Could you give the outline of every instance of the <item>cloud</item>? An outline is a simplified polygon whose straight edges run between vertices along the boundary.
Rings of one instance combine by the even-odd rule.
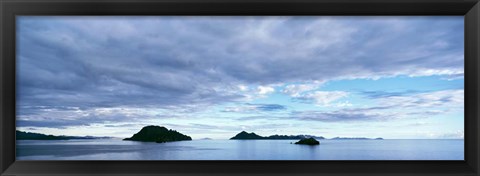
[[[303,95],[299,95],[295,97],[296,100],[300,100],[300,101],[309,103],[312,102],[318,105],[323,106],[328,106],[331,104],[330,103],[345,97],[348,95],[348,92],[340,91],[314,91],[316,92],[308,93]]]
[[[224,133],[226,134],[224,138],[228,138],[232,137],[238,133],[245,130],[250,131],[255,131],[257,132],[262,131],[266,131],[273,132],[279,129],[282,129],[286,127],[296,126],[296,125],[281,123],[271,123],[265,124],[261,123],[252,125],[237,125],[227,124],[215,125],[196,123],[179,124],[167,123],[161,124],[167,128],[180,129],[185,129],[182,131],[191,132],[198,132],[204,135],[209,135],[211,133]],[[208,132],[209,134],[205,134],[205,130],[209,130]],[[197,133],[193,135],[198,135]]]
[[[42,120],[19,120],[17,119],[16,123],[17,127],[46,127],[62,129],[66,129],[67,127],[74,126],[88,126],[93,122],[86,121],[64,120],[48,120],[50,121]]]
[[[315,81],[315,82],[300,84],[292,84],[288,85],[283,88],[282,93],[289,95],[295,101],[306,103],[313,103],[319,106],[332,106],[332,102],[336,101],[349,95],[349,93],[344,91],[318,91],[319,87],[325,82]],[[351,106],[352,104],[347,101],[336,104],[334,105],[340,107]]]
[[[366,97],[369,98],[385,98],[399,96],[411,95],[412,94],[419,93],[419,91],[413,90],[410,90],[406,91],[397,92],[383,91],[361,91],[360,93]]]
[[[91,113],[96,109],[125,107],[163,110],[182,109],[192,112],[196,109],[204,109],[214,105],[252,100],[275,92],[275,86],[290,83],[306,84],[286,88],[283,92],[291,95],[300,100],[325,106],[345,96],[347,93],[315,91],[315,86],[309,87],[307,83],[346,79],[375,79],[400,75],[417,76],[440,75],[448,79],[463,76],[463,17],[457,17],[172,17],[25,17],[18,17],[17,92],[18,113],[22,124],[41,126],[46,117],[64,119],[64,123],[55,126],[80,125],[118,120],[132,119],[124,114],[110,117],[73,116],[84,113]],[[59,115],[45,110],[58,111],[66,108],[79,108],[69,110],[73,114]],[[414,105],[419,103],[400,98],[393,98],[394,102]],[[271,106],[258,106],[256,110],[268,111],[282,108]],[[429,104],[450,101],[450,97],[444,97]],[[137,113],[139,118],[151,118],[143,113]],[[350,114],[336,117],[348,119]],[[420,101],[432,99],[424,96]]]
[[[76,111],[67,109],[47,108],[41,108],[30,114],[25,114],[17,115],[17,127],[39,127],[58,128],[62,129],[77,126],[88,126],[98,124],[104,124],[122,127],[127,127],[119,124],[128,124],[134,122],[138,125],[141,121],[157,119],[182,118],[182,112],[174,109],[169,110],[169,114],[164,114],[156,109],[138,108],[123,108],[97,108],[93,109],[91,108],[84,110],[76,110]]]
[[[430,138],[439,139],[464,139],[464,131],[462,130],[458,130],[456,131],[448,132],[444,133],[434,132],[426,132],[426,136]]]
[[[431,125],[431,123],[421,121],[419,122],[411,123],[404,126],[402,127],[413,127],[422,126]]]
[[[242,91],[247,91],[248,89],[248,87],[244,85],[238,85],[239,90]]]
[[[394,117],[388,117],[384,115],[380,114],[374,114],[362,112],[348,111],[343,110],[341,111],[326,112],[318,111],[311,111],[293,112],[291,116],[294,118],[301,120],[313,121],[330,122],[341,122],[362,121],[380,121],[387,120],[390,118],[396,118]]]
[[[464,139],[464,135],[465,135],[463,130],[458,130],[458,131],[450,133],[446,133],[439,135],[439,138],[454,139]]]
[[[266,86],[259,86],[257,87],[258,93],[258,94],[263,95],[272,93],[276,90],[274,88]]]
[[[313,90],[319,88],[322,83],[323,82],[315,82],[317,83],[305,84],[294,84],[288,85],[281,91],[284,93],[289,95],[293,97],[298,97],[305,92]]]
[[[247,103],[243,105],[233,106],[229,106],[224,109],[223,112],[231,112],[250,113],[269,112],[276,111],[280,111],[285,110],[288,108],[286,106],[278,104],[259,104]]]
[[[257,109],[264,111],[270,111],[285,110],[286,108],[285,106],[277,104],[250,104],[256,106],[256,110]]]
[[[113,125],[104,125],[104,127],[118,128],[119,127],[139,127],[146,126],[149,124],[117,124]]]
[[[463,108],[464,100],[464,90],[441,90],[443,91],[438,91],[414,94],[409,96],[392,96],[384,98],[380,98],[376,101],[385,106],[392,106],[404,108],[450,108],[448,109],[457,108]]]
[[[440,91],[416,93],[407,95],[402,94],[398,94],[386,96],[375,96],[376,105],[372,105],[367,107],[357,108],[343,108],[339,110],[331,111],[296,111],[292,112],[289,118],[311,121],[334,122],[365,121],[387,121],[405,119],[417,119],[432,118],[437,116],[455,112],[463,112],[464,90],[443,90]]]

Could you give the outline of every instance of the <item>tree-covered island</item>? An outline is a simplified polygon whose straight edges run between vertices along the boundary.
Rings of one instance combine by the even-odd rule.
[[[131,141],[152,142],[163,143],[167,142],[180,141],[189,141],[193,139],[191,137],[170,129],[170,130],[164,127],[158,126],[147,126],[142,128],[139,132],[133,135],[132,137],[123,139],[124,140]]]

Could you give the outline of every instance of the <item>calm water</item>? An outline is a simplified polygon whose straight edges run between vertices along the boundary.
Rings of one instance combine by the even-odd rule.
[[[464,160],[464,140],[320,140],[321,146],[310,146],[289,144],[297,140],[199,140],[165,143],[160,144],[128,141],[123,141],[119,139],[99,139],[95,140],[38,141],[28,140],[17,140],[17,160],[24,160]]]

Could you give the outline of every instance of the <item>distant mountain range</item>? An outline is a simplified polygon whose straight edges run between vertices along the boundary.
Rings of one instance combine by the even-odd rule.
[[[253,132],[250,133],[243,131],[229,139],[234,140],[257,140],[261,139],[266,140],[289,140],[306,139],[310,138],[319,139],[326,139],[326,138],[322,136],[306,135],[273,135],[265,137],[263,136],[258,135]],[[356,137],[352,138],[344,137],[334,137],[336,138],[331,138],[331,140],[383,140],[383,138],[374,138]]]
[[[112,137],[103,137],[85,136],[66,136],[60,135],[62,136],[48,135],[39,133],[25,132],[17,130],[16,131],[16,140],[61,140],[80,139],[107,139]]]
[[[242,131],[235,136],[229,139],[234,140],[250,140],[255,139],[274,140],[290,140],[303,139],[310,138],[321,139],[325,139],[325,138],[321,136],[305,135],[273,135],[265,137],[258,135],[252,132],[253,133],[247,133],[249,132]]]

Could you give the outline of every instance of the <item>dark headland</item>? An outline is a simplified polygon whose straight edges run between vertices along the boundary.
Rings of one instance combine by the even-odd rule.
[[[319,137],[310,135],[274,135],[268,136],[266,137],[255,134],[254,132],[250,133],[243,131],[229,139],[234,140],[292,140],[309,138],[324,139],[326,139],[324,137],[320,136]]]
[[[163,143],[165,142],[184,141],[188,141],[193,139],[191,137],[170,129],[170,130],[164,127],[158,126],[147,126],[142,128],[139,132],[133,135],[132,137],[123,139],[124,140],[132,141],[151,142]]]
[[[17,130],[16,131],[16,140],[61,140],[80,139],[107,139],[112,137],[102,137],[84,136],[63,136],[48,135],[39,133],[25,132]]]

